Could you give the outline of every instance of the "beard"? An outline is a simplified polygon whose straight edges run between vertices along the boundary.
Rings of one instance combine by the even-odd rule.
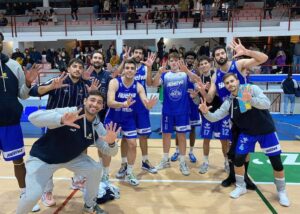
[[[225,65],[228,61],[228,60],[227,56],[226,58],[222,58],[219,60],[217,61],[216,59],[217,64],[221,66]]]
[[[139,57],[134,57],[133,59],[136,64],[139,64],[141,60]]]
[[[93,67],[96,69],[98,69],[102,68],[103,65],[100,63],[93,63]]]

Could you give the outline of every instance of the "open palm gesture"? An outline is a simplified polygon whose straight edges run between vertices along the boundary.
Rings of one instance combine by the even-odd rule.
[[[207,114],[212,107],[213,106],[207,106],[205,97],[204,99],[200,98],[199,110],[204,114]]]
[[[184,61],[183,60],[179,60],[178,63],[179,70],[183,72],[188,73],[189,71],[189,70]]]
[[[62,75],[56,78],[55,77],[51,83],[51,87],[52,89],[56,89],[64,87],[66,87],[69,85],[67,84],[62,83],[64,82],[64,80],[68,77],[68,73],[67,75],[64,71],[62,74]]]
[[[90,86],[86,85],[88,84],[85,85],[88,92],[89,92],[93,90],[98,90],[100,88],[101,84],[99,80],[95,78],[96,79],[93,79]]]
[[[241,56],[246,55],[247,50],[242,44],[239,38],[237,42],[236,43],[235,38],[229,46],[234,52],[235,50],[235,55],[233,57],[235,58]]]
[[[147,61],[142,61],[140,62],[144,64],[148,67],[152,67],[153,64],[156,58],[156,54],[154,53],[150,53],[152,54],[148,53]]]
[[[121,128],[120,126],[117,130],[117,123],[114,123],[112,122],[106,125],[106,135],[102,136],[99,137],[104,141],[109,144],[112,144],[117,141],[116,140],[120,132]]]
[[[29,88],[30,87],[33,81],[37,79],[38,75],[42,72],[42,67],[44,67],[40,64],[33,64],[33,66],[28,70],[24,69],[25,73],[26,84]]]
[[[85,116],[84,114],[80,115],[79,114],[82,110],[82,109],[81,107],[78,111],[72,112],[68,112],[63,115],[61,119],[61,124],[65,125],[79,129],[80,129],[80,126],[74,123],[76,122],[76,121],[81,119]]]
[[[167,61],[165,61],[161,64],[163,65],[159,68],[159,71],[161,74],[167,72]]]
[[[146,108],[150,110],[151,109],[156,105],[158,99],[157,96],[151,95],[150,99],[145,100],[145,104]]]
[[[252,94],[251,91],[252,93],[251,89],[247,88],[249,87],[244,87],[242,93],[242,101],[247,102],[251,101],[252,97]]]
[[[91,77],[92,72],[95,70],[94,66],[90,65],[87,70],[84,71],[82,75],[82,78],[85,80],[89,80]]]

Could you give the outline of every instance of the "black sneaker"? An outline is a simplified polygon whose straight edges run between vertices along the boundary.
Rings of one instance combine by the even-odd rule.
[[[96,204],[92,207],[89,207],[85,204],[84,203],[83,212],[85,214],[107,214],[104,210],[100,208],[98,204]]]

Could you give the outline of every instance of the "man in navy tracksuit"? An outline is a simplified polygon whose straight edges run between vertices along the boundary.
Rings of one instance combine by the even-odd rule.
[[[24,154],[25,156],[25,151],[22,132],[20,124],[20,119],[24,108],[18,100],[18,98],[27,99],[32,80],[35,80],[38,74],[38,66],[34,65],[30,72],[26,72],[26,78],[20,65],[15,60],[9,59],[6,55],[2,54],[4,36],[0,31],[0,151],[3,155],[5,161],[13,161],[15,174],[22,194],[25,190],[25,177],[26,171],[23,159]],[[37,207],[34,211],[38,211]]]
[[[244,163],[249,152],[254,152],[256,142],[259,142],[261,148],[268,157],[271,163],[274,173],[275,180],[274,181],[278,193],[279,203],[283,206],[289,206],[290,204],[285,188],[285,179],[283,166],[280,156],[281,150],[274,123],[268,109],[270,108],[270,101],[259,87],[255,85],[240,85],[236,74],[228,73],[223,76],[223,81],[226,88],[231,93],[229,98],[226,99],[218,110],[213,113],[209,112],[210,107],[207,107],[205,98],[202,102],[199,107],[206,119],[213,122],[217,121],[229,115],[233,123],[239,128],[240,132],[238,136],[237,144],[235,149],[234,164],[235,169],[236,189],[229,194],[233,198],[237,198],[239,197],[247,192],[246,185],[244,178],[245,174],[245,168]]]

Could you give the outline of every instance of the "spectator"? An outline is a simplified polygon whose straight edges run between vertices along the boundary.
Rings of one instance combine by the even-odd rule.
[[[72,20],[75,21],[75,20],[78,21],[78,14],[77,16],[78,9],[78,5],[77,0],[71,0],[70,3],[71,8],[71,12]]]
[[[295,104],[295,97],[296,89],[298,88],[298,84],[297,84],[296,80],[293,79],[292,74],[293,73],[289,73],[286,79],[282,81],[281,86],[282,90],[283,88],[284,96],[284,115],[286,116],[288,112],[288,102],[290,101],[291,104],[290,109],[290,115],[293,115]]]
[[[85,65],[86,63],[86,57],[82,51],[81,51],[78,57],[77,58],[81,60]]]
[[[24,57],[25,57],[23,62],[23,66],[25,66],[26,70],[29,70],[32,66],[34,62],[33,61],[30,56],[30,52],[29,49],[25,49]]]
[[[136,29],[136,24],[138,21],[138,17],[135,11],[131,8],[130,7],[127,14],[126,12],[125,19],[125,28],[127,31],[128,27],[128,23],[133,23],[134,25],[134,29]]]
[[[164,39],[165,38],[161,37],[157,44],[158,56],[160,59],[161,61],[163,59],[164,53],[165,44],[164,43]]]
[[[96,20],[100,20],[101,19],[99,15],[101,14],[99,14],[100,4],[100,0],[93,0],[93,13]]]
[[[173,44],[171,49],[169,49],[169,54],[173,53],[174,52],[178,53],[178,51],[176,47],[177,46]]]
[[[120,10],[122,18],[125,19],[125,14],[127,13],[128,7],[128,0],[120,0]]]
[[[7,18],[6,18],[2,12],[0,14],[0,26],[7,26],[8,22]]]
[[[300,71],[300,36],[299,39],[297,43],[296,43],[294,47],[293,58],[293,72],[295,73],[299,73]]]
[[[55,25],[58,21],[57,15],[53,8],[52,7],[49,11],[50,12],[48,21],[53,22]]]
[[[15,60],[21,65],[22,65],[25,58],[24,54],[20,52],[19,48],[16,48],[14,54],[13,52],[11,58]]]
[[[116,50],[114,44],[112,44],[108,47],[110,48],[106,51],[106,63],[110,63],[110,60],[112,56],[116,56],[117,54],[116,55]]]
[[[266,19],[266,15],[267,11],[268,11],[270,19],[272,19],[272,11],[276,4],[276,1],[272,0],[264,0],[264,19]]]
[[[157,30],[159,25],[161,28],[162,22],[162,12],[157,9],[159,8],[155,7],[153,13],[152,11],[153,15],[153,22],[157,23],[156,24],[156,28]]]
[[[47,10],[44,10],[44,11],[41,21],[42,19],[42,23],[47,25],[48,23],[50,14],[49,13]]]
[[[178,16],[178,12],[174,5],[172,5],[169,11],[169,15],[168,13],[169,17],[170,29],[174,27],[175,28],[177,28]]]
[[[193,15],[194,15],[193,28],[195,28],[199,27],[199,23],[201,18],[202,8],[201,2],[200,0],[196,0],[194,4]]]
[[[158,71],[161,66],[160,59],[158,56],[155,60],[155,61],[152,66],[152,71]]]
[[[202,4],[204,8],[205,15],[205,19],[207,19],[207,20],[211,19],[211,11],[212,5],[214,1],[212,0],[202,0]]]
[[[53,69],[55,65],[55,53],[53,48],[49,49],[46,51],[46,57],[47,63],[48,61],[51,65],[52,70]]]
[[[284,65],[286,65],[286,55],[284,51],[280,50],[281,51],[278,51],[277,55],[274,61],[274,63],[276,66],[275,73],[288,73],[287,70],[288,72],[288,67]]]
[[[186,18],[187,20],[188,15],[189,5],[189,1],[187,0],[180,0],[178,6],[178,7],[180,14],[180,18]]]
[[[37,48],[33,48],[33,49],[30,53],[30,58],[32,59],[33,63],[37,63],[38,64],[42,62],[42,56],[40,52],[35,49]]]
[[[209,57],[210,57],[210,52],[209,41],[205,41],[204,44],[204,46],[201,46],[197,53],[197,54],[199,57],[203,55],[205,55]]]
[[[111,8],[110,1],[106,0],[105,0],[103,4],[103,8],[105,15],[104,13],[105,20],[109,20],[107,19],[111,16],[110,12]]]

